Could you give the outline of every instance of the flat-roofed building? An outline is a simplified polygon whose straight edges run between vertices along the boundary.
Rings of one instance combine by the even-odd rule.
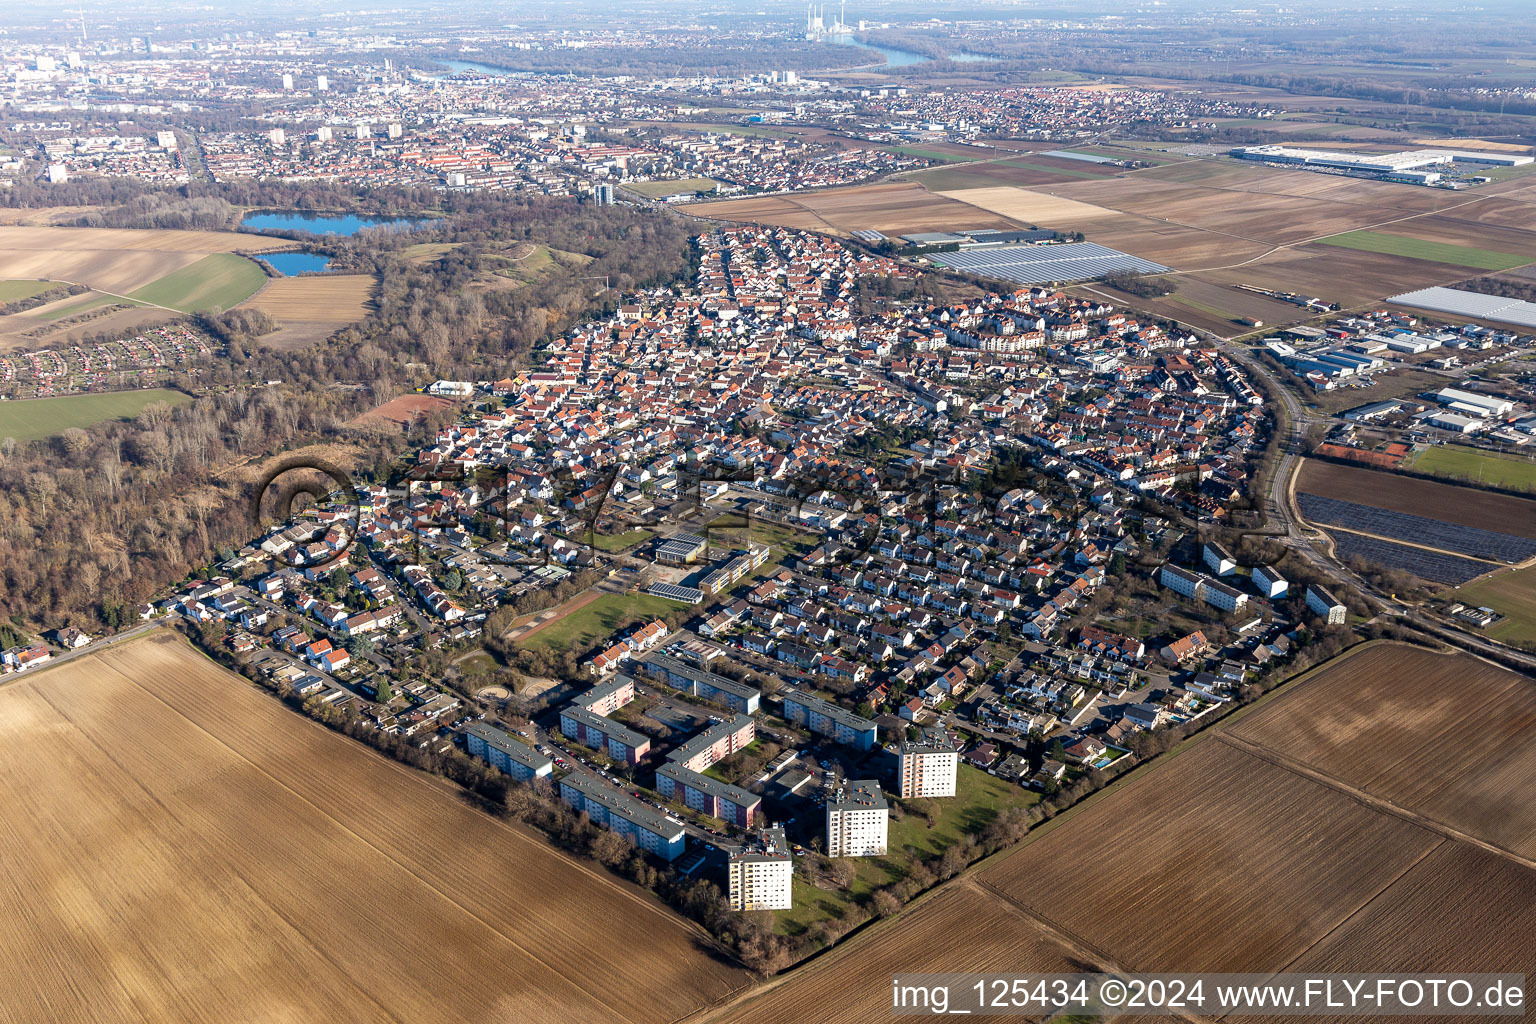
[[[1211,572],[1219,577],[1233,574],[1237,567],[1237,562],[1228,550],[1218,542],[1211,541],[1204,543],[1202,553],[1204,563]]]
[[[741,714],[754,714],[759,710],[761,695],[757,689],[711,672],[689,665],[674,657],[664,654],[652,654],[639,663],[641,669],[648,675],[682,692],[729,707]]]
[[[728,858],[728,890],[732,910],[740,912],[759,910],[787,910],[792,908],[793,863],[783,828],[769,828],[750,838]]]
[[[673,860],[684,851],[685,831],[682,824],[595,780],[579,774],[564,776],[560,783],[561,798],[579,812],[586,812],[593,823],[627,837],[639,847],[667,861]]]
[[[785,690],[783,694],[784,718],[792,724],[803,726],[813,732],[831,737],[835,741],[859,750],[869,750],[875,745],[877,730],[875,723],[828,701],[794,690]]]
[[[657,544],[654,552],[656,560],[665,564],[678,565],[691,564],[699,558],[707,548],[707,541],[705,537],[688,533],[680,533]]]
[[[739,714],[731,718],[711,726],[669,752],[666,757],[668,761],[677,763],[693,771],[699,772],[743,749],[755,740],[755,722],[750,716]]]
[[[692,770],[677,761],[669,761],[657,769],[656,788],[661,795],[670,800],[677,800],[692,809],[743,828],[751,827],[761,806],[761,798],[737,786],[715,779]]]
[[[1248,595],[1218,580],[1208,580],[1202,590],[1203,601],[1209,605],[1225,612],[1236,612],[1245,608],[1248,601]]]
[[[607,682],[594,686],[577,697],[572,703],[599,716],[607,716],[632,701],[635,695],[634,679],[626,675],[620,675]]]
[[[482,759],[507,775],[519,781],[527,782],[552,775],[553,761],[503,730],[475,721],[465,729],[467,753]]]
[[[898,761],[899,795],[905,799],[954,797],[959,757],[959,747],[941,732],[930,732],[919,741],[903,740],[899,746]]]
[[[561,731],[564,735],[597,750],[602,751],[615,760],[621,760],[632,765],[637,763],[649,753],[650,745],[649,738],[614,721],[592,713],[584,708],[573,706],[560,710]]]
[[[843,783],[826,805],[827,857],[885,856],[888,846],[888,805],[876,780],[856,780]]]

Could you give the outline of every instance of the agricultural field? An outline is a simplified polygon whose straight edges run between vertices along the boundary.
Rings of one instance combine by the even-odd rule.
[[[124,295],[194,263],[209,254],[239,251],[260,251],[292,245],[288,240],[229,232],[0,226],[0,264],[11,278],[42,277],[86,285],[106,293]]]
[[[1536,859],[1536,805],[1526,798],[1536,774],[1536,691],[1528,678],[1465,655],[1446,655],[1398,644],[1381,644],[1351,652],[1227,729],[1235,740],[1390,804],[1409,818],[1423,817],[1527,859]]]
[[[1045,922],[1076,937],[1110,961],[1145,971],[1181,970],[1194,963],[1210,971],[1277,970],[1345,920],[1437,844],[1439,837],[1394,815],[1373,811],[1343,793],[1208,737],[1056,826],[1042,829],[1017,852],[984,868],[978,881]]]
[[[214,253],[206,256],[191,265],[175,271],[131,293],[130,297],[143,302],[184,312],[221,311],[232,308],[250,297],[268,281],[266,274],[254,261],[228,253]]]
[[[626,183],[621,187],[650,199],[657,199],[681,193],[706,192],[715,190],[718,183],[713,179],[705,177],[691,177],[681,179]]]
[[[1452,597],[1474,607],[1491,607],[1504,618],[1483,631],[1491,638],[1518,646],[1529,647],[1536,643],[1536,567],[1494,573],[1456,590]]]
[[[376,421],[392,422],[401,429],[405,429],[430,413],[456,408],[456,403],[446,398],[412,392],[399,396],[356,417],[348,423],[353,425]]]
[[[573,651],[580,654],[627,624],[661,616],[690,606],[667,599],[646,594],[604,594],[550,623],[520,642],[519,646],[536,650]]]
[[[879,922],[852,939],[721,1010],[696,1015],[689,1024],[756,1024],[793,1021],[799,1024],[864,1024],[891,1019],[891,975],[908,971],[1057,973],[1081,970],[1082,957],[1017,908],[966,879],[945,887],[896,918]]]
[[[1536,492],[1536,461],[1522,456],[1491,452],[1455,445],[1435,445],[1417,454],[1409,467],[1418,472],[1476,485],[1485,484],[1502,488]]]
[[[280,329],[260,339],[264,347],[289,350],[306,346],[325,339],[341,327],[364,318],[371,308],[376,281],[372,275],[346,274],[327,274],[302,277],[267,279],[258,292],[243,303],[243,307],[263,310],[281,324]]]
[[[1,1016],[16,1021],[222,1020],[457,1021],[487,1017],[603,1024],[619,1018],[650,1024],[672,1021],[745,988],[751,977],[708,954],[700,934],[648,896],[553,850],[539,837],[467,807],[446,787],[295,715],[165,633],[32,674],[0,689],[0,764],[12,789],[0,813],[0,850],[8,863],[29,865],[0,890],[0,953],[13,968]],[[604,945],[589,942],[592,921],[603,923]],[[430,951],[430,969],[422,968],[412,951]]]
[[[42,439],[72,427],[87,427],[112,419],[132,419],[145,407],[156,402],[167,402],[175,406],[192,400],[182,392],[168,389],[146,389],[32,399],[0,401],[0,438],[10,437],[20,442]]]
[[[1406,257],[1457,266],[1490,270],[1506,270],[1532,262],[1529,258],[1519,255],[1382,232],[1358,230],[1330,236],[1318,240],[1320,244]]]
[[[0,280],[0,304],[12,302],[33,297],[58,286],[58,282],[46,280]]]
[[[1020,222],[929,191],[916,183],[891,183],[834,188],[813,192],[718,201],[691,205],[688,211],[693,215],[718,220],[755,222],[841,234],[863,229],[873,229],[889,235],[923,231],[954,230],[965,228],[1011,228],[1021,226]]]
[[[1413,515],[1433,508],[1436,520],[1536,540],[1536,501],[1364,468],[1305,459],[1295,485],[1297,493],[1309,493]]]

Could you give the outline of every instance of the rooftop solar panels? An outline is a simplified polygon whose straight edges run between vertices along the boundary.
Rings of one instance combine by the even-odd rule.
[[[1529,327],[1536,327],[1536,303],[1469,291],[1442,287],[1433,287],[1389,297],[1388,302],[1424,309]]]
[[[935,263],[956,270],[1021,284],[1084,280],[1118,272],[1141,273],[1159,273],[1170,268],[1093,243],[1082,242],[1039,246],[1032,245],[1010,246],[955,252],[934,253],[928,257]]]

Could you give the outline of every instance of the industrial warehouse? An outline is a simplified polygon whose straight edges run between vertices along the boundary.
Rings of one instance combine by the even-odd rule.
[[[1425,149],[1383,153],[1354,153],[1293,148],[1280,145],[1261,145],[1232,149],[1231,155],[1238,158],[1282,165],[1300,165],[1304,168],[1367,175],[1401,183],[1428,185],[1443,185],[1446,170],[1454,170],[1457,163],[1493,167],[1512,167],[1528,165],[1536,159],[1531,156],[1454,150]]]

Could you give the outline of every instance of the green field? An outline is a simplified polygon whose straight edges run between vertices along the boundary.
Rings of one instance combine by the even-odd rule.
[[[713,191],[718,184],[715,180],[705,177],[692,177],[681,179],[631,183],[624,183],[623,188],[651,199],[656,199],[681,193],[704,192]]]
[[[617,552],[646,541],[656,536],[655,532],[645,529],[635,529],[619,534],[611,534],[593,533],[592,542],[595,547],[606,552]]]
[[[1429,448],[1418,455],[1411,464],[1412,469],[1419,472],[1474,484],[1484,484],[1510,489],[1536,492],[1536,461],[1521,456],[1490,452],[1454,445],[1438,445]]]
[[[923,158],[947,164],[974,162],[978,158],[945,153],[913,147],[899,146],[892,147],[888,146],[883,148],[892,153],[908,156]]]
[[[558,619],[521,642],[520,646],[533,650],[547,650],[584,652],[625,625],[643,619],[654,618],[689,606],[675,601],[644,594],[604,594],[592,602]]]
[[[50,309],[46,312],[34,313],[37,319],[48,321],[55,321],[110,304],[129,305],[138,305],[128,300],[119,299],[111,296],[86,294],[80,297],[79,301],[72,302]]]
[[[1534,262],[1528,257],[1507,253],[1449,244],[1366,230],[1358,230],[1327,237],[1317,240],[1323,244],[1377,253],[1408,257],[1465,267],[1492,270],[1504,270]]]
[[[1036,164],[1024,160],[1011,159],[999,161],[1002,165],[1071,178],[1094,180],[1110,177],[1120,172],[1120,168],[1107,168],[1105,172],[1096,172],[1089,170],[1070,169]]]
[[[57,286],[56,282],[45,280],[0,280],[0,303],[15,301],[32,297]]]
[[[10,437],[20,441],[36,440],[50,436],[71,427],[86,427],[112,419],[129,419],[137,415],[145,406],[161,401],[176,405],[190,402],[190,397],[181,392],[165,389],[149,389],[0,402],[0,438]]]
[[[1489,607],[1505,617],[1484,631],[1490,638],[1529,649],[1536,647],[1536,569],[1528,568],[1520,570],[1499,572],[1459,588],[1454,593],[1455,599],[1475,607]]]
[[[209,311],[213,309],[228,310],[251,296],[267,282],[267,276],[254,261],[228,253],[215,253],[179,270],[171,273],[131,293],[131,297],[144,302],[185,312]]]

